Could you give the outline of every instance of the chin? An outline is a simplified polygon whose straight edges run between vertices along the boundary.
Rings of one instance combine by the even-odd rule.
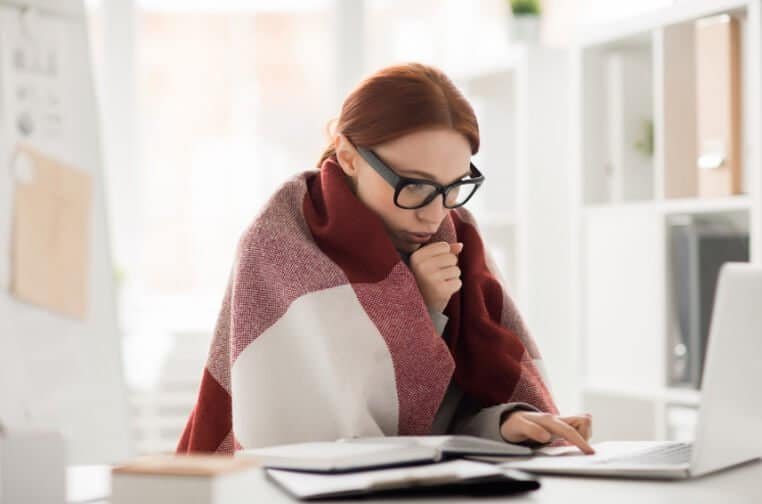
[[[421,244],[406,242],[408,241],[396,241],[395,248],[400,251],[411,253],[417,250],[421,247]]]

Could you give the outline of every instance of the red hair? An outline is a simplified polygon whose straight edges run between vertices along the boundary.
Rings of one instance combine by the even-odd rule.
[[[357,145],[372,147],[420,130],[432,128],[447,128],[462,134],[470,144],[472,154],[477,154],[479,146],[479,132],[476,117],[470,104],[449,78],[439,69],[417,63],[410,63],[384,68],[364,79],[345,99],[335,126],[335,133],[344,135]],[[324,160],[336,154],[332,141],[323,153],[317,166],[321,167]]]

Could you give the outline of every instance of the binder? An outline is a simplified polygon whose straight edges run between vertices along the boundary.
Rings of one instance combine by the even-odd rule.
[[[688,220],[673,224],[670,235],[672,280],[677,334],[674,340],[670,366],[670,384],[675,385],[688,385],[694,388],[700,388],[713,308],[713,303],[720,269],[725,262],[749,262],[749,236],[747,232],[734,230],[720,225]],[[673,351],[681,344],[681,352]]]
[[[696,65],[697,136],[698,156],[697,160],[699,196],[709,197],[728,196],[741,193],[741,137],[740,133],[741,99],[740,64],[740,31],[738,21],[728,14],[698,20],[695,25]]]
[[[517,470],[503,468],[488,463],[466,460],[453,460],[451,461],[420,466],[335,474],[321,474],[266,468],[265,472],[266,478],[273,482],[293,497],[303,500],[314,500],[330,498],[340,498],[370,495],[390,497],[419,495],[434,496],[468,495],[473,496],[501,496],[534,490],[540,488],[540,483],[530,475]]]

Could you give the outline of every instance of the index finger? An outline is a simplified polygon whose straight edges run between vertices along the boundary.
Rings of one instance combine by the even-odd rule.
[[[575,429],[585,440],[589,440],[591,436],[592,428],[592,418],[588,415],[581,416],[577,416],[561,417],[558,419],[569,425]]]
[[[449,254],[451,249],[449,243],[444,241],[426,244],[412,254],[419,258],[423,258],[434,257],[440,255]]]
[[[531,420],[576,446],[585,454],[594,454],[595,452],[591,446],[585,440],[575,429],[551,415],[546,416],[540,416],[532,417]]]

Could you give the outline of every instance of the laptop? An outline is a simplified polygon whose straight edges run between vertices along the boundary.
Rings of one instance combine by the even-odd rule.
[[[588,456],[579,454],[579,450],[564,447],[551,455],[542,455],[518,461],[502,463],[502,467],[525,470],[538,473],[674,479],[697,477],[762,457],[762,395],[758,386],[762,383],[762,267],[745,263],[726,263],[720,271],[710,330],[695,440],[690,443],[666,442],[609,442],[593,444],[596,454]]]

